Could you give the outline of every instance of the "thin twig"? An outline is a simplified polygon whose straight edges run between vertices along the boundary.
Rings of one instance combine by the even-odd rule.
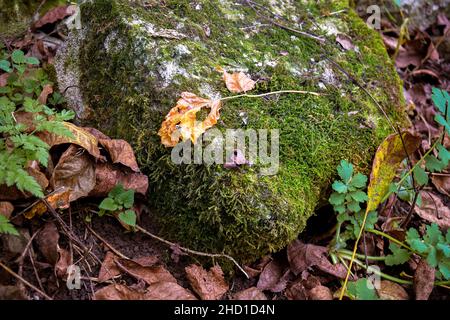
[[[24,284],[26,285],[37,292],[41,295],[48,300],[53,300],[52,298],[45,293],[39,289],[22,277],[5,265],[0,261],[0,267],[2,267],[2,268],[13,276]]]
[[[214,258],[225,258],[233,262],[240,271],[248,278],[249,278],[248,274],[245,271],[238,263],[234,258],[226,254],[215,254],[207,253],[190,249],[183,247],[182,247],[175,243],[169,241],[156,235],[155,235],[143,228],[136,224],[135,228],[140,231],[149,236],[172,247],[176,247],[185,252],[188,253],[200,256],[202,256]]]
[[[86,224],[86,228],[96,237],[101,241],[112,251],[117,255],[122,258],[124,259],[131,260],[128,257],[115,248],[110,244],[103,238],[94,231],[91,227]]]

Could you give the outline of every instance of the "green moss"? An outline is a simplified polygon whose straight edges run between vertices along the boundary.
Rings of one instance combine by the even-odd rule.
[[[301,231],[317,206],[324,201],[337,164],[342,159],[348,160],[367,173],[375,150],[380,141],[390,132],[390,128],[372,100],[327,61],[324,53],[335,60],[370,91],[394,121],[405,123],[399,80],[376,32],[369,30],[353,12],[339,14],[341,28],[351,35],[360,52],[339,50],[332,38],[323,46],[309,38],[270,25],[243,2],[167,0],[164,6],[154,6],[147,10],[137,6],[133,8],[124,1],[100,0],[82,7],[82,21],[85,31],[79,56],[80,82],[84,99],[95,112],[87,124],[99,127],[111,136],[122,138],[132,142],[142,169],[150,178],[150,199],[166,237],[192,248],[212,252],[227,252],[242,261],[247,261],[283,247]],[[226,96],[230,95],[224,85],[220,74],[214,70],[217,65],[230,69],[244,69],[255,79],[261,79],[254,93],[293,89],[319,91],[318,82],[325,82],[324,96],[285,94],[265,99],[243,98],[227,101],[221,111],[221,117],[216,127],[222,130],[244,128],[280,129],[280,170],[276,176],[259,176],[259,164],[237,170],[227,170],[221,165],[174,165],[170,159],[170,150],[162,146],[157,133],[165,116],[184,90],[204,96],[208,94]],[[307,29],[327,22],[326,11],[347,8],[346,1],[311,1],[307,7],[299,1],[287,2],[290,8],[271,8],[283,11],[292,19],[307,17],[305,10],[318,17],[315,24],[308,22],[302,27]],[[185,36],[175,40],[148,34],[157,30],[161,33],[168,29],[181,33]],[[249,124],[243,125],[240,112],[246,112]],[[260,2],[270,9],[269,2]],[[71,57],[65,57],[69,67]]]

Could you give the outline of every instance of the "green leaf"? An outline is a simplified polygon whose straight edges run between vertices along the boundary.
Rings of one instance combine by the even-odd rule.
[[[450,125],[446,119],[440,114],[436,114],[434,119],[435,119],[436,122],[444,127],[447,132],[450,133]]]
[[[25,56],[23,51],[19,50],[14,50],[11,56],[12,60],[14,63],[21,64],[25,62],[26,61]]]
[[[446,280],[450,280],[450,261],[448,258],[447,260],[443,260],[439,262],[438,266],[439,270],[443,276]]]
[[[444,256],[450,258],[450,243],[438,243],[436,247],[442,252]]]
[[[346,193],[348,189],[346,184],[345,184],[341,181],[334,181],[332,185],[333,190],[337,191],[339,193]]]
[[[43,198],[44,196],[43,192],[41,187],[33,177],[29,175],[26,171],[22,169],[19,169],[15,172],[11,172],[11,173],[14,177],[14,182],[17,187],[20,191],[27,191],[39,198]]]
[[[428,182],[428,174],[425,172],[426,171],[419,166],[416,166],[413,171],[413,175],[415,180],[419,186],[422,186],[427,184]]]
[[[126,210],[125,212],[121,212],[119,215],[119,219],[124,223],[128,225],[133,227],[136,226],[136,213],[132,210]]]
[[[360,202],[364,202],[367,201],[368,198],[366,193],[362,191],[357,191],[350,193],[351,197],[356,201]]]
[[[427,255],[426,260],[429,265],[433,267],[437,267],[438,263],[437,252],[436,248],[432,246],[429,246],[429,250]]]
[[[335,206],[343,204],[345,199],[345,194],[341,194],[336,192],[333,192],[330,197],[329,199],[329,203]]]
[[[0,233],[4,233],[14,235],[19,236],[19,234],[17,230],[15,228],[9,221],[6,217],[0,214]]]
[[[425,157],[426,165],[425,163],[425,167],[431,172],[440,172],[447,167],[447,164],[439,160],[435,157],[433,155],[429,155]]]
[[[390,243],[389,248],[391,250],[392,254],[386,256],[385,263],[385,264],[389,266],[398,265],[402,264],[408,261],[411,255],[411,253],[407,250],[402,248],[398,245],[394,243]]]
[[[439,229],[439,227],[436,223],[432,223],[432,224],[426,227],[427,232],[424,236],[424,240],[427,244],[435,246],[437,243],[445,241],[444,240],[443,236],[441,233]]]
[[[100,203],[99,208],[104,210],[111,211],[116,211],[118,208],[118,206],[114,200],[108,197],[109,198],[106,198]]]
[[[0,69],[4,71],[9,73],[12,72],[11,65],[9,61],[5,60],[0,60]]]
[[[114,199],[118,197],[118,196],[124,192],[125,192],[125,189],[124,189],[122,184],[118,184],[109,192],[108,196],[111,198],[115,198]]]
[[[351,185],[357,188],[365,188],[368,180],[367,176],[361,173],[357,173],[351,180]]]
[[[450,151],[447,150],[442,144],[438,144],[437,147],[438,152],[439,150],[439,158],[440,158],[442,162],[446,164],[446,166],[449,164],[450,160]]]
[[[358,280],[353,282],[349,282],[347,286],[347,289],[350,294],[358,300],[379,300],[379,298],[372,284],[366,278],[362,278]]]
[[[34,57],[26,57],[25,62],[28,64],[35,65],[39,65],[39,63],[40,63],[38,59]]]
[[[340,164],[337,169],[339,175],[346,184],[349,182],[353,174],[353,165],[349,163],[345,160],[341,160]]]
[[[448,93],[446,91],[433,87],[432,90],[432,99],[434,103],[438,110],[444,114],[446,113],[446,103],[450,102],[450,97]]]
[[[357,201],[353,201],[347,204],[348,211],[349,209],[351,212],[355,212],[355,213],[360,211],[361,209],[361,208],[358,202]]]
[[[134,203],[134,190],[130,189],[122,193],[118,196],[116,197],[116,201],[121,204],[123,204],[124,207],[128,209],[132,207]]]
[[[344,213],[346,210],[346,209],[344,205],[336,205],[338,206],[334,206],[334,210],[340,214]]]

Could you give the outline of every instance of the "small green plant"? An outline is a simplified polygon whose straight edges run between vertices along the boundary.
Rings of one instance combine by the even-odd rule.
[[[356,281],[353,282],[349,282],[347,289],[347,292],[352,299],[361,300],[379,300],[379,298],[373,285],[369,280],[365,278],[361,278]]]
[[[132,209],[134,202],[134,190],[125,190],[121,184],[118,184],[109,192],[108,197],[101,202],[99,206],[99,216],[103,216],[106,214],[112,215],[117,214],[121,222],[132,227],[136,226],[136,212]]]
[[[6,217],[0,214],[0,233],[3,233],[15,235],[19,235],[18,231],[13,226]]]
[[[356,239],[360,231],[364,215],[364,211],[360,206],[368,200],[367,194],[363,191],[366,187],[368,177],[361,173],[354,174],[353,165],[343,159],[337,169],[340,180],[336,180],[332,185],[334,191],[330,196],[329,200],[337,214],[338,225],[335,242],[336,248],[346,248],[346,240]],[[378,219],[377,212],[370,212],[364,229],[372,228]],[[345,231],[341,233],[341,227],[345,224]]]

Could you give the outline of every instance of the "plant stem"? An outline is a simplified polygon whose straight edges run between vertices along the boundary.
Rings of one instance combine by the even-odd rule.
[[[287,93],[306,94],[310,94],[316,96],[321,96],[322,94],[320,93],[308,91],[298,90],[280,90],[282,91],[277,91],[253,95],[255,94],[243,94],[221,98],[220,101],[224,101],[242,97],[257,98],[271,95]]]
[[[413,249],[401,241],[396,239],[393,237],[381,231],[380,231],[373,229],[367,229],[365,230],[374,234],[379,235],[386,238],[399,245],[412,252],[416,252]]]
[[[358,254],[358,252],[355,256],[360,259],[366,259],[374,261],[384,261],[386,258],[386,256],[366,256],[363,254]],[[352,251],[344,249],[341,249],[336,252],[338,255],[341,254],[351,255],[352,253]]]

